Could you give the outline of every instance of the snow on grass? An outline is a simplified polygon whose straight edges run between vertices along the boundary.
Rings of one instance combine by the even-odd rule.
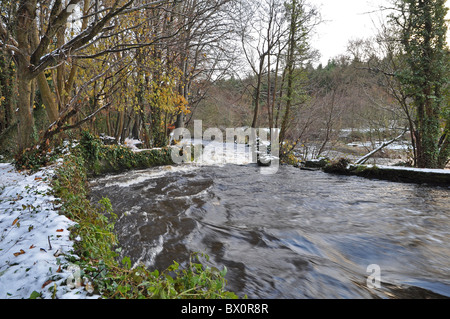
[[[47,168],[30,175],[17,172],[12,164],[0,163],[0,299],[21,299],[39,296],[46,299],[55,298],[89,298],[89,294],[82,285],[77,282],[74,272],[78,267],[69,267],[68,256],[72,256],[73,243],[69,238],[69,228],[75,224],[64,216],[58,213],[57,199],[50,194],[51,189],[50,182],[55,170]]]
[[[134,139],[126,138],[123,145],[132,150],[139,150],[138,145],[142,145],[143,144],[140,140]]]
[[[450,169],[441,169],[419,168],[411,167],[399,166],[389,165],[367,164],[354,164],[350,163],[347,167],[348,168],[361,166],[370,168],[375,167],[379,169],[388,170],[399,170],[404,171],[419,172],[423,173],[442,174],[449,174],[450,176]]]
[[[410,149],[411,147],[410,143],[404,142],[395,142],[388,145],[384,148],[391,150],[397,150],[406,151]],[[349,143],[346,145],[353,147],[360,147],[370,149],[375,149],[382,145],[383,143],[378,142],[373,145],[371,142],[351,142],[353,143]]]

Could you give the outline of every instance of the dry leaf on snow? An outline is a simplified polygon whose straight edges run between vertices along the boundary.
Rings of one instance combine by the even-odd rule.
[[[19,252],[14,253],[15,258],[16,257],[20,255],[25,254],[25,252],[22,248]]]

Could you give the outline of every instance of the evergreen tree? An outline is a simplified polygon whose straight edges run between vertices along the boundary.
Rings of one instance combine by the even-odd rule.
[[[448,8],[445,7],[445,0],[399,0],[394,3],[400,14],[391,16],[391,21],[398,29],[407,68],[397,73],[398,78],[410,97],[415,108],[416,116],[415,120],[416,130],[414,134],[417,150],[417,167],[440,168],[445,167],[450,155],[450,138],[449,133],[450,125],[449,114],[445,110],[445,101],[444,90],[448,84],[450,67],[448,50],[446,42],[446,34],[448,29],[445,18]]]

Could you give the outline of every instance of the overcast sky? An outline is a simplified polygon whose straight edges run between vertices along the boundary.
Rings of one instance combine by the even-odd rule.
[[[320,51],[321,55],[320,61],[324,66],[329,59],[346,52],[346,48],[349,40],[354,39],[372,37],[376,32],[376,25],[380,20],[383,15],[379,10],[380,6],[389,4],[389,0],[374,0],[370,1],[364,0],[310,0],[312,4],[317,5],[325,22],[318,26],[316,30],[316,35],[312,43],[314,48]],[[447,6],[450,6],[450,0],[447,0]]]

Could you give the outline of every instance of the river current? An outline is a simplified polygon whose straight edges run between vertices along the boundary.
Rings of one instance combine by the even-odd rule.
[[[188,262],[191,251],[206,253],[210,258],[208,264],[220,268],[227,266],[227,289],[241,297],[274,299],[331,298],[450,298],[450,188],[372,180],[357,177],[331,175],[318,171],[305,171],[289,166],[280,166],[276,174],[264,175],[256,164],[199,165],[183,164],[176,166],[166,166],[105,176],[91,181],[91,199],[96,202],[103,196],[109,197],[118,216],[115,229],[124,256],[129,256],[134,264],[141,263],[152,269],[163,270],[175,261],[181,264]]]

